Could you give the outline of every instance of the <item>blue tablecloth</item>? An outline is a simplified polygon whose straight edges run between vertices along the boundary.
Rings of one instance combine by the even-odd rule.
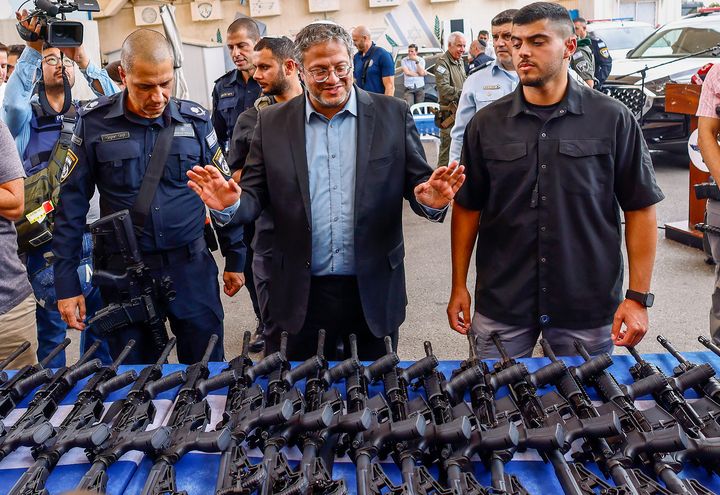
[[[191,452],[181,459],[176,466],[178,489],[187,491],[189,495],[212,494],[219,464],[219,454],[210,454]],[[506,471],[519,477],[524,486],[532,493],[562,493],[550,464],[545,464],[533,451],[517,456],[507,465]],[[134,453],[125,457],[109,469],[108,494],[126,494],[131,495],[140,494],[152,464],[151,460]],[[73,449],[53,472],[48,481],[47,488],[51,494],[58,494],[74,488],[89,466],[80,449]],[[20,449],[0,463],[0,493],[7,493],[31,461],[29,449]],[[720,477],[709,475],[702,469],[687,465],[680,476],[693,478],[720,494]],[[353,494],[355,487],[355,473],[353,464],[345,457],[337,461],[334,468],[334,478],[343,478]],[[621,383],[633,383],[628,370],[634,362],[630,356],[616,356],[610,370]],[[158,396],[159,413],[154,424],[159,424],[169,416],[170,403],[178,390],[174,389]],[[212,425],[216,423],[222,413],[226,388],[212,393],[208,398],[213,411]],[[709,352],[683,353],[687,358],[696,363],[708,362],[720,371],[720,358]],[[646,355],[645,358],[669,374],[677,363],[672,356],[664,355]],[[84,382],[80,382],[63,402],[60,410],[53,419],[53,424],[58,424],[69,410]],[[546,358],[521,359],[532,372],[550,362]],[[391,461],[382,463],[388,475],[397,483],[401,481],[399,472]],[[490,485],[489,473],[477,462],[475,473],[481,484]],[[459,365],[458,361],[443,361],[438,368],[448,376]],[[108,399],[109,403],[122,397],[129,391],[129,386],[112,394]],[[225,368],[225,363],[210,363],[211,377]],[[26,404],[21,404],[20,409],[6,419],[5,423],[10,426]],[[300,452],[294,448],[287,451],[290,461],[299,459]],[[166,365],[164,370],[166,374],[185,367],[179,365]],[[582,358],[563,358],[568,365],[581,364]],[[250,451],[252,462],[257,462],[259,452]],[[373,386],[371,392],[381,393],[383,386]],[[132,368],[140,371],[141,366],[123,366],[121,371]],[[690,390],[685,397],[692,398],[697,396]],[[594,391],[590,389],[591,398],[597,401]],[[498,395],[503,396],[506,392],[502,389]],[[649,396],[639,400],[652,400]],[[594,466],[590,466],[593,471],[598,472]],[[548,390],[539,390],[540,395]],[[342,383],[339,388],[344,392]]]

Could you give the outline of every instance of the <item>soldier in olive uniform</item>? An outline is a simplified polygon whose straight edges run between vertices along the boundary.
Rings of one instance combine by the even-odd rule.
[[[462,56],[465,52],[466,40],[463,34],[459,32],[452,32],[448,39],[448,49],[438,61],[435,68],[435,72],[440,108],[436,121],[441,130],[441,141],[438,162],[438,166],[447,166],[449,159],[449,150],[451,142],[450,132],[454,123],[454,117],[466,77]]]
[[[585,82],[590,88],[593,88],[595,84],[595,80],[594,76],[595,72],[595,67],[594,58],[592,50],[592,41],[588,38],[577,39],[577,48],[571,59],[571,67]]]

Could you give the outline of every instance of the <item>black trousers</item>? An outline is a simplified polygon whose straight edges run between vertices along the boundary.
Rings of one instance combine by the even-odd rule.
[[[246,262],[243,270],[245,277],[245,287],[247,290],[251,300],[254,312],[257,318],[262,321],[260,309],[255,284],[252,266],[254,256],[254,252],[251,246],[255,231],[255,226],[254,222],[252,222],[243,226],[244,230],[244,242],[246,246]]]
[[[312,278],[310,292],[308,309],[304,325],[299,332],[288,336],[287,353],[288,360],[303,361],[317,353],[318,330],[324,329],[326,333],[324,351],[326,359],[333,361],[342,360],[350,356],[349,335],[355,334],[357,338],[358,358],[364,361],[373,361],[381,357],[386,353],[384,337],[379,338],[371,333],[364,316],[356,276],[324,276]],[[280,349],[281,330],[276,330],[266,341],[266,356]],[[398,329],[390,334],[393,350],[397,351]]]

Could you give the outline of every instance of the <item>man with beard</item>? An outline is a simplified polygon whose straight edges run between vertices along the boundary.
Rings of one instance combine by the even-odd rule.
[[[514,92],[478,111],[466,129],[462,155],[467,167],[467,182],[454,201],[452,223],[452,291],[447,311],[451,328],[461,333],[473,332],[482,358],[499,356],[489,336],[496,331],[513,357],[529,356],[541,332],[559,356],[576,354],[572,341],[579,338],[592,354],[611,351],[614,345],[635,346],[648,330],[648,310],[654,297],[649,293],[657,235],[655,204],[664,198],[656,183],[652,163],[640,127],[625,105],[568,78],[568,64],[577,44],[570,15],[561,5],[539,1],[519,9],[512,22],[512,58],[521,83]],[[466,285],[470,258],[477,241],[475,311],[471,321],[471,297]],[[620,208],[624,214],[630,288],[622,299],[623,274]]]
[[[45,44],[40,40],[28,41],[7,84],[6,97],[3,101],[4,119],[15,140],[26,176],[25,210],[21,219],[17,223],[19,251],[22,253],[37,302],[36,313],[38,336],[38,357],[41,361],[60,343],[65,339],[67,326],[58,311],[56,294],[53,286],[54,272],[51,253],[54,219],[59,183],[57,176],[65,157],[64,151],[69,147],[79,102],[70,101],[70,90],[75,84],[76,64],[96,95],[110,95],[118,91],[106,71],[96,66],[90,59],[83,46],[59,49]],[[88,312],[91,317],[103,304],[98,290],[92,288],[90,281],[92,240],[89,231],[80,234],[83,255],[80,273],[83,291],[88,301]],[[37,17],[29,17],[28,11],[16,12],[17,20],[32,32],[38,32],[42,25]],[[96,196],[85,220],[87,226],[99,217],[99,207]],[[99,338],[92,331],[81,334],[81,351]],[[53,367],[65,366],[65,353],[61,352],[48,364]],[[105,361],[110,360],[106,345],[96,355]]]
[[[191,187],[219,217],[230,224],[251,222],[265,209],[271,207],[274,221],[269,311],[276,328],[289,332],[288,359],[301,361],[316,353],[318,330],[326,329],[326,358],[343,360],[349,353],[348,335],[357,334],[359,359],[374,360],[385,354],[384,337],[389,335],[396,349],[399,327],[405,316],[406,300],[402,219],[404,197],[418,215],[439,221],[464,179],[462,166],[440,167],[433,172],[428,164],[406,101],[365,91],[353,85],[350,34],[335,23],[319,22],[304,27],[296,36],[296,53],[307,83],[307,94],[261,110],[241,180],[242,190],[233,180],[227,181],[209,167],[195,167],[188,174]],[[280,331],[266,337],[266,354],[279,349]]]
[[[463,142],[463,137],[467,124],[477,111],[514,90],[518,83],[518,78],[514,68],[510,51],[510,40],[513,16],[518,9],[508,9],[495,16],[491,22],[492,36],[497,58],[486,63],[485,67],[471,73],[464,83],[457,110],[455,124],[451,130],[450,161],[460,161]]]
[[[235,125],[229,149],[228,163],[235,179],[239,182],[241,173],[249,152],[259,110],[272,104],[285,102],[303,93],[294,52],[294,44],[288,37],[265,37],[254,46],[253,61],[255,68],[254,78],[262,89],[263,96],[256,100],[255,104],[240,115]],[[256,220],[254,226],[254,235],[248,257],[252,255],[251,266],[252,277],[248,283],[254,282],[260,314],[260,324],[250,347],[251,352],[260,352],[265,347],[264,333],[272,333],[272,323],[268,309],[268,288],[271,264],[273,224],[271,211],[268,207]]]
[[[92,101],[81,109],[61,178],[62,184],[53,247],[56,262],[55,283],[63,319],[73,328],[84,330],[85,301],[80,291],[77,274],[79,245],[90,194],[97,184],[104,216],[129,209],[142,258],[160,294],[155,302],[158,316],[163,322],[166,317],[177,340],[178,360],[185,365],[199,361],[213,333],[220,338],[209,359],[223,361],[223,310],[219,293],[217,265],[204,240],[205,205],[186,188],[185,172],[198,163],[209,164],[229,178],[230,172],[212,127],[208,111],[194,102],[171,98],[174,76],[172,48],[166,39],[156,31],[141,29],[130,34],[123,44],[119,73],[126,88],[124,92]],[[112,332],[107,338],[112,356],[116,358],[130,339],[137,341],[124,363],[133,364],[155,362],[161,354],[148,329],[140,322]],[[232,296],[242,287],[242,233],[239,228],[229,228],[218,234],[226,262],[223,277],[225,295]],[[102,251],[93,254],[104,264],[98,267],[118,277],[126,273],[127,263],[119,247],[108,241]],[[100,287],[106,303],[121,303],[121,291],[109,284]],[[166,279],[171,281],[174,298],[168,297]],[[146,182],[146,177],[156,177],[156,183]],[[163,160],[151,161],[157,152]]]
[[[228,28],[227,33],[226,43],[236,68],[230,71],[215,81],[215,85],[212,94],[212,102],[213,108],[212,123],[217,135],[217,139],[225,152],[234,126],[239,115],[253,104],[260,94],[260,87],[251,75],[254,69],[252,62],[253,48],[260,38],[260,33],[257,25],[251,18],[241,17],[232,22]]]

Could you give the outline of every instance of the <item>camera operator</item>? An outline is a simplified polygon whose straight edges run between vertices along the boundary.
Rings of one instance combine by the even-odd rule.
[[[716,181],[720,176],[720,146],[717,141],[720,130],[720,64],[715,64],[708,73],[702,85],[702,90],[697,112],[698,120],[698,143],[702,157],[712,176]],[[711,337],[715,343],[720,344],[720,232],[711,227],[720,228],[720,191],[717,186],[706,188],[703,196],[707,197],[707,216],[706,223],[711,229],[706,232],[713,259],[716,264],[716,277],[709,319],[709,328]]]
[[[27,47],[17,61],[15,69],[8,82],[3,107],[5,120],[14,138],[27,178],[25,185],[25,229],[18,222],[18,244],[26,262],[28,273],[37,302],[36,313],[39,345],[38,356],[40,361],[65,338],[67,326],[57,310],[57,298],[55,294],[50,242],[57,196],[59,192],[59,172],[70,144],[78,103],[74,101],[68,107],[65,101],[75,83],[75,62],[97,96],[118,92],[106,72],[93,64],[82,46],[61,49],[48,46],[41,38],[36,41],[26,41]],[[83,240],[83,265],[81,269],[83,283],[91,314],[102,306],[99,290],[90,284],[92,240],[87,231]],[[15,12],[19,23],[28,30],[39,34],[43,22],[37,17],[28,17],[28,11]],[[97,338],[90,332],[82,332],[81,350],[87,347]],[[99,217],[99,206],[96,200],[86,219],[87,225]],[[54,368],[65,364],[64,353],[60,353],[49,365]],[[95,356],[109,361],[109,353],[105,344]],[[34,177],[42,184],[46,175],[51,188],[33,187]],[[45,224],[42,240],[38,240],[36,227]],[[37,212],[39,207],[44,209],[45,215]]]

